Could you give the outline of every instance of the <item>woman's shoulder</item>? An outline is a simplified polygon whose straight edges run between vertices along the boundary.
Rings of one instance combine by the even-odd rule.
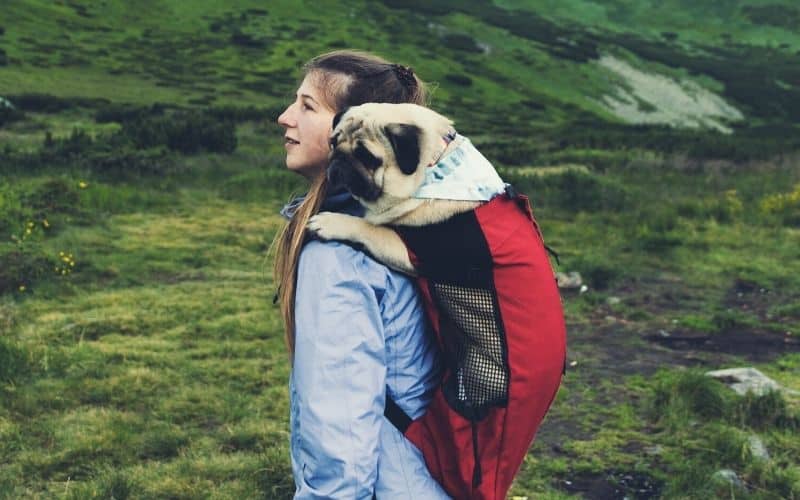
[[[362,250],[346,242],[332,241],[312,240],[305,245],[300,255],[300,261],[298,265],[298,272],[301,276],[309,272],[312,276],[329,275],[347,276],[355,273],[365,278],[379,278],[384,279],[389,271],[387,267],[376,261]]]

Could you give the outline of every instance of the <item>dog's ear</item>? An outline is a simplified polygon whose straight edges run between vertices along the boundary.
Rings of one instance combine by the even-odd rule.
[[[349,108],[347,108],[335,114],[332,124],[332,129],[335,129],[344,114],[345,113],[346,113]]]
[[[384,126],[384,132],[391,144],[399,167],[402,172],[407,175],[411,174],[416,170],[420,160],[420,137],[422,132],[420,128],[414,125],[394,123]]]

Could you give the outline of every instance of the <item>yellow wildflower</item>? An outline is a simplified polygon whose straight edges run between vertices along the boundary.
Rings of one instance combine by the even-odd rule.
[[[22,292],[23,292],[27,289],[26,288],[24,285],[20,285],[19,287],[19,291]]]
[[[42,224],[45,228],[49,228],[49,221],[48,223],[47,219],[43,219],[45,220],[42,220]]]
[[[31,229],[27,228],[29,229],[26,229],[26,234],[31,234]]]
[[[79,186],[81,189],[85,189],[88,185],[86,182],[82,181],[79,182]]]

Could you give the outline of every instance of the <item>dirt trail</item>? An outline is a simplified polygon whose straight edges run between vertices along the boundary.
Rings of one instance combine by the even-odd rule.
[[[568,362],[575,365],[568,367],[564,383],[568,389],[555,410],[548,417],[537,436],[533,452],[539,456],[568,456],[562,446],[566,441],[590,439],[603,425],[602,416],[591,411],[592,407],[613,405],[628,398],[622,388],[627,377],[636,374],[648,376],[663,368],[678,367],[701,367],[710,370],[726,365],[767,362],[787,353],[800,351],[800,335],[740,325],[734,325],[712,334],[688,330],[662,320],[638,322],[615,316],[610,306],[598,306],[587,322],[568,325]],[[627,498],[646,499],[659,497],[661,486],[651,477],[626,471],[609,470],[602,473],[569,474],[557,480],[562,490],[591,499]],[[695,297],[675,284],[660,283],[658,287],[642,293],[620,294],[621,299],[627,303],[635,303],[655,318],[668,318]],[[746,282],[737,281],[724,296],[724,306],[731,310],[746,311],[768,322],[768,308],[775,303],[775,294]],[[637,455],[645,453],[640,443],[630,443],[630,454]]]

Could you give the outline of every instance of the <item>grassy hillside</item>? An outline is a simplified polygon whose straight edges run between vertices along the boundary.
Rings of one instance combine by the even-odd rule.
[[[789,2],[588,1],[290,2],[59,1],[7,0],[0,9],[0,92],[15,108],[0,105],[0,498],[290,498],[293,491],[288,455],[288,368],[269,270],[268,248],[281,222],[276,210],[304,184],[283,170],[281,130],[273,121],[294,91],[302,62],[323,51],[343,47],[370,49],[411,66],[434,85],[433,101],[496,165],[504,178],[530,195],[547,243],[559,253],[559,271],[580,271],[588,290],[562,290],[568,325],[570,367],[564,385],[512,488],[512,496],[534,498],[800,498],[800,398],[793,392],[740,396],[702,372],[723,367],[755,366],[787,388],[800,391],[800,63],[800,9]],[[760,458],[751,442],[757,439],[769,450],[769,459]]]

